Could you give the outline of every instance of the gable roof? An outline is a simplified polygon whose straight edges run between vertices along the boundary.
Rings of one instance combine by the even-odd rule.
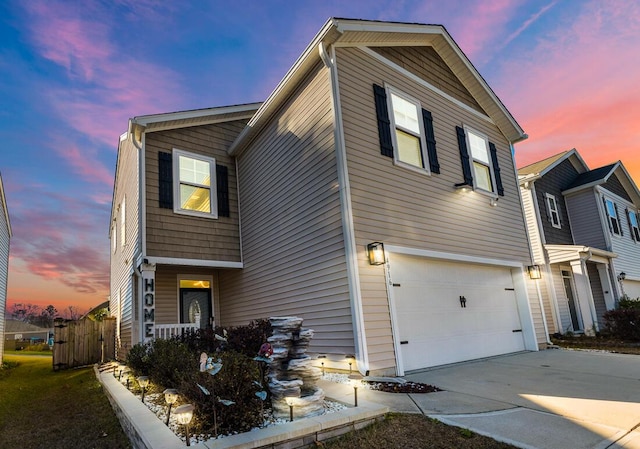
[[[537,179],[541,177],[566,160],[570,159],[576,169],[580,172],[588,171],[588,167],[575,148],[548,157],[542,160],[523,167],[517,170],[521,182],[529,181]]]
[[[37,326],[30,323],[24,322],[19,320],[9,319],[5,319],[5,333],[35,332],[46,332],[51,329]]]
[[[634,181],[620,160],[618,162],[594,169],[579,175],[562,193],[567,194],[594,187],[604,184],[614,175],[616,176],[631,198],[633,203],[640,208],[640,192]]]
[[[330,18],[317,34],[237,138],[228,150],[230,155],[240,154],[266,124],[269,119],[286,100],[306,74],[321,60],[328,66],[332,64],[326,50],[332,45],[349,46],[432,46],[510,142],[514,143],[528,138],[523,130],[442,25],[430,25],[414,23],[390,22],[336,18]]]

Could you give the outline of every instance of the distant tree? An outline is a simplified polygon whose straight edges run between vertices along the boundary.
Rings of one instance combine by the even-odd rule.
[[[17,303],[12,305],[11,310],[9,313],[9,318],[25,322],[42,327],[53,327],[53,321],[58,315],[58,311],[53,305],[49,305],[43,309],[37,305],[29,303]]]
[[[78,307],[70,305],[66,308],[62,314],[62,315],[65,319],[72,320],[78,320],[83,314],[79,309]]]

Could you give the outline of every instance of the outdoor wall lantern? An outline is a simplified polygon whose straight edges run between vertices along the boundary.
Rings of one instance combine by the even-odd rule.
[[[286,396],[285,399],[286,402],[289,407],[290,415],[290,422],[294,421],[293,420],[293,408],[296,402],[297,398],[296,396]]]
[[[625,272],[621,272],[618,276],[617,278],[619,282],[621,282],[625,280],[626,278],[626,274]]]
[[[354,390],[354,407],[358,407],[358,398],[357,394],[359,383],[360,385],[360,380],[354,376],[349,376],[349,381],[352,386]]]
[[[527,267],[528,271],[528,272],[530,279],[535,280],[541,279],[542,278],[540,266],[538,265],[531,265]]]
[[[138,376],[137,380],[142,390],[142,395],[141,399],[143,403],[144,401],[145,391],[149,384],[149,378],[146,376]]]
[[[178,423],[185,426],[186,440],[186,445],[190,447],[189,425],[193,417],[193,413],[195,408],[193,404],[185,404],[176,408],[174,412]]]
[[[455,189],[463,192],[467,192],[467,191],[471,190],[471,185],[465,182],[461,182],[463,183],[458,183],[454,184]]]
[[[178,393],[176,389],[170,389],[165,389],[163,393],[165,398],[165,400],[168,405],[168,409],[166,423],[167,427],[169,424],[170,417],[172,405],[175,404],[178,398]]]
[[[367,245],[367,250],[369,261],[371,265],[381,265],[385,263],[385,255],[383,243],[379,242],[372,242]]]

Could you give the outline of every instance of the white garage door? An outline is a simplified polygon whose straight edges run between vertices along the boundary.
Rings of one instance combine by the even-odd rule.
[[[434,260],[410,256],[390,254],[390,272],[393,285],[393,297],[396,313],[396,323],[403,367],[405,371],[469,360],[524,350],[524,341],[510,269],[501,267]]]
[[[640,298],[640,281],[636,281],[628,280],[629,279],[625,280],[623,284],[624,288],[624,292],[631,298],[633,299]]]

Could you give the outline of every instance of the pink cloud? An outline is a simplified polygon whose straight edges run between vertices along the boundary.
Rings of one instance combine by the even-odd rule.
[[[634,2],[615,1],[583,3],[569,23],[561,23],[556,31],[551,32],[526,54],[505,64],[501,69],[502,77],[494,85],[530,138],[516,147],[518,164],[522,165],[573,147],[577,148],[592,167],[622,159],[634,178],[640,179],[635,151],[638,121],[637,106],[640,102],[640,92],[637,88],[637,81],[640,77],[640,63],[637,57],[637,50],[640,45],[640,6]]]

